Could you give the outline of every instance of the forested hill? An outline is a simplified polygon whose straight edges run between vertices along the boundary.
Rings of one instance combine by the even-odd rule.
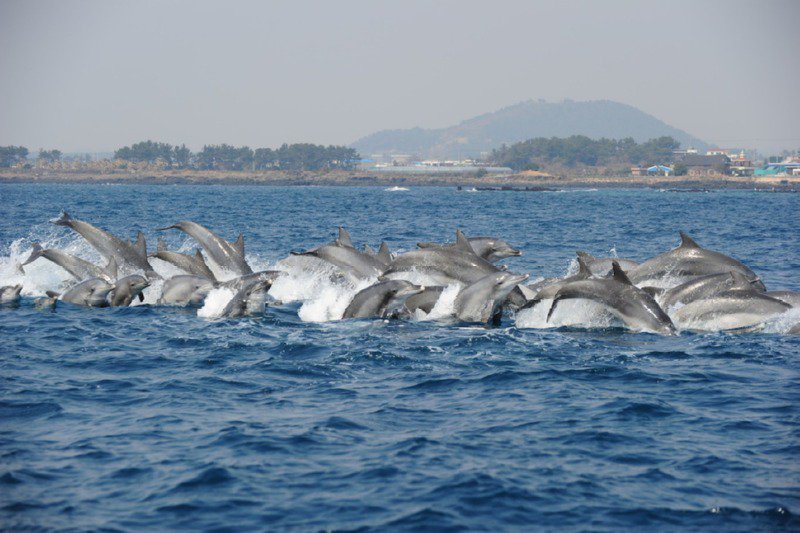
[[[556,103],[530,100],[466,120],[457,125],[439,129],[425,129],[387,130],[368,135],[352,144],[364,158],[376,153],[399,153],[417,155],[428,158],[458,158],[477,157],[503,145],[538,137],[568,137],[574,135],[584,135],[594,139],[605,138],[616,139],[633,138],[637,143],[664,136],[669,136],[680,142],[683,147],[707,148],[708,144],[632,106],[607,100],[580,102],[567,100]]]

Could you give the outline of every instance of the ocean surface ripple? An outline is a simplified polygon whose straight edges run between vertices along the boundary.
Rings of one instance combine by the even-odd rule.
[[[545,529],[618,530],[624,528],[750,530],[800,529],[800,337],[770,333],[685,333],[673,338],[616,329],[518,329],[508,317],[495,329],[431,322],[365,320],[310,322],[298,317],[299,302],[269,309],[264,317],[229,320],[202,318],[193,310],[143,306],[91,310],[64,305],[49,313],[35,310],[28,294],[18,308],[0,307],[0,523],[3,529],[230,530],[380,530]],[[800,196],[739,191],[675,195],[648,190],[607,190],[564,193],[460,192],[453,189],[415,188],[400,193],[379,188],[309,188],[0,184],[0,285],[16,276],[14,263],[36,240],[89,253],[74,236],[45,222],[62,209],[128,239],[141,229],[154,249],[157,228],[186,218],[200,222],[231,239],[244,232],[248,256],[260,265],[274,265],[291,250],[303,250],[332,239],[337,225],[347,226],[358,245],[386,240],[394,251],[412,249],[417,241],[450,241],[456,226],[469,235],[498,235],[524,251],[524,255],[506,260],[511,270],[538,276],[562,276],[578,249],[640,260],[675,246],[679,230],[685,230],[705,246],[732,255],[757,271],[769,289],[800,290]],[[57,283],[61,274],[40,266],[31,279]],[[176,232],[166,236],[173,248],[193,246]]]

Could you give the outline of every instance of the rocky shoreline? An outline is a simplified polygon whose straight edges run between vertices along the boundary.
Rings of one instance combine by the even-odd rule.
[[[44,172],[32,169],[2,169],[0,173],[0,183],[65,183],[88,184],[148,184],[255,185],[278,186],[385,186],[389,187],[438,186],[470,188],[489,190],[511,190],[530,191],[569,188],[651,188],[699,191],[718,189],[750,189],[800,192],[800,177],[742,178],[738,177],[712,178],[677,177],[635,177],[551,176],[520,174],[501,175],[491,174],[480,177],[461,173],[445,174],[383,174],[365,171],[299,172],[283,172],[181,171],[177,170],[139,173],[121,172],[92,173],[83,171]]]

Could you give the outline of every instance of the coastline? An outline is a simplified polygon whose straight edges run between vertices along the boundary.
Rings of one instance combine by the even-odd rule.
[[[383,175],[379,173],[366,171],[300,172],[267,171],[263,172],[174,170],[135,173],[127,172],[45,171],[33,169],[0,169],[0,183],[130,184],[167,185],[185,184],[212,185],[316,186],[402,186],[483,187],[492,189],[537,190],[557,188],[671,188],[704,190],[709,189],[755,189],[800,192],[800,176],[778,177],[741,177],[727,176],[723,178],[709,177],[654,177],[556,176],[528,175],[524,173],[504,175],[491,174],[481,177],[461,173],[445,174],[399,174]]]

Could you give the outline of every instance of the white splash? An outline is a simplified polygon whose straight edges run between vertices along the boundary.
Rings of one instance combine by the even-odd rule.
[[[205,318],[213,318],[220,317],[226,306],[234,296],[234,291],[226,288],[215,288],[210,292],[206,298],[203,306],[197,312],[197,316]]]

